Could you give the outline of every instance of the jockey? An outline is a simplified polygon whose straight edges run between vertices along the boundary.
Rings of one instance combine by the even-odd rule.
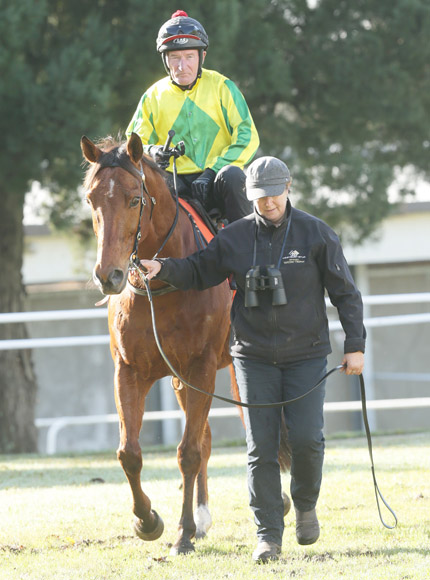
[[[168,172],[170,186],[172,182],[172,159],[162,150],[170,129],[175,130],[174,145],[181,141],[185,143],[185,154],[177,160],[178,180],[177,184],[179,195],[198,200],[207,211],[217,213],[231,222],[252,212],[252,206],[245,196],[245,175],[242,168],[252,160],[259,145],[258,134],[245,99],[233,81],[215,71],[203,68],[209,41],[206,31],[198,21],[188,16],[186,12],[179,10],[160,28],[156,44],[168,76],[155,83],[143,94],[126,131],[128,137],[133,131],[141,137],[145,152],[151,156],[157,164]]]

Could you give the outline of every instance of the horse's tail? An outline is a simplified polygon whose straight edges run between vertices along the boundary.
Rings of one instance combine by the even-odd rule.
[[[291,464],[291,448],[289,443],[287,426],[286,426],[284,413],[282,413],[281,433],[280,446],[278,458],[280,465],[282,471],[286,472],[290,470]]]
[[[288,439],[288,430],[285,421],[284,415],[282,412],[281,436],[279,452],[278,458],[281,470],[285,472],[290,470],[291,464],[291,450]],[[229,368],[231,380],[231,391],[234,399],[240,401],[240,395],[234,371],[233,365],[230,363]],[[243,413],[243,409],[241,406],[237,406],[238,410],[243,425],[245,429],[245,426]]]

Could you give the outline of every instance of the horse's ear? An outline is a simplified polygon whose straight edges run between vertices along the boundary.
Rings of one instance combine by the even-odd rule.
[[[130,158],[133,162],[137,164],[141,161],[143,154],[143,147],[141,139],[136,133],[132,132],[127,142],[127,151]]]
[[[86,160],[91,163],[95,163],[99,159],[103,152],[88,138],[84,135],[81,139],[80,143],[82,152]]]

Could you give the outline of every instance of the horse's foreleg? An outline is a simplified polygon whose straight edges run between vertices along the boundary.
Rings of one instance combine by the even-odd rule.
[[[194,513],[194,518],[196,525],[196,539],[200,539],[206,536],[207,533],[212,524],[212,520],[208,506],[208,480],[207,467],[211,452],[211,431],[208,421],[206,421],[203,434],[202,445],[201,467],[197,477],[196,485],[197,489],[196,507]]]
[[[134,531],[141,539],[149,541],[158,539],[164,531],[163,521],[151,506],[151,501],[143,491],[141,485],[142,454],[138,440],[141,427],[145,403],[145,397],[151,385],[138,385],[135,371],[121,361],[115,365],[115,399],[120,421],[120,444],[117,452],[117,456],[130,485],[133,501],[133,512],[135,516]]]
[[[201,528],[197,528],[193,513],[193,506],[194,488],[197,478],[197,483],[198,521],[204,519],[200,517],[205,513],[205,528],[208,529],[208,523],[210,516],[207,506],[207,463],[210,453],[210,432],[207,428],[207,417],[212,401],[206,396],[193,392],[188,389],[177,392],[178,399],[182,408],[186,411],[186,425],[181,442],[178,448],[178,462],[183,479],[183,500],[182,511],[178,529],[178,537],[170,552],[174,555],[189,552],[195,550],[191,540],[196,536],[200,537],[204,535]],[[200,384],[197,378],[190,380],[192,384]]]

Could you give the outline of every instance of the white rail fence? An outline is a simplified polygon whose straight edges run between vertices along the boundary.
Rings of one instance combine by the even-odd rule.
[[[46,453],[56,454],[58,436],[61,430],[69,426],[118,423],[118,414],[111,414],[46,418],[39,418],[35,420],[37,428],[48,428]],[[0,350],[28,349],[109,344],[109,335],[90,335],[50,338],[34,338],[7,340],[0,341]],[[0,324],[66,320],[107,318],[107,308],[101,309],[85,309],[8,313],[0,314]],[[384,316],[365,318],[365,327],[370,328],[429,323],[430,319],[430,312],[426,313]],[[430,293],[410,293],[406,294],[363,296],[364,306],[379,305],[430,303]],[[404,398],[376,400],[367,400],[367,407],[370,411],[379,410],[418,408],[430,407],[430,397]],[[430,382],[430,373],[374,373],[372,378],[394,380],[408,380],[420,382]],[[183,420],[183,413],[179,410],[165,410],[159,411],[145,412],[144,421],[164,421],[174,419]],[[325,402],[324,411],[328,413],[361,410],[361,401]],[[209,415],[212,418],[239,416],[236,407],[212,408]],[[329,321],[330,331],[337,331],[342,329],[340,321]],[[327,305],[332,306],[328,300]]]

